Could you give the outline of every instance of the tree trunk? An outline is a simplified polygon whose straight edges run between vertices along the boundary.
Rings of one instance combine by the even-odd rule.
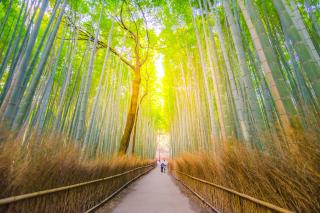
[[[132,90],[130,106],[127,118],[125,129],[121,139],[119,150],[119,154],[126,154],[129,145],[130,139],[130,138],[134,124],[135,119],[137,115],[137,110],[139,93],[141,80],[141,76],[140,71],[141,68],[138,64],[135,69],[135,75],[134,79],[132,83]]]
[[[135,145],[136,139],[137,121],[138,116],[139,112],[139,107],[138,105],[137,113],[134,124],[134,127],[132,141],[132,148],[131,152],[133,156],[135,153]]]

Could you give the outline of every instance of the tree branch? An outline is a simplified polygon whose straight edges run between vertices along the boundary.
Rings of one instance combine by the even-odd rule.
[[[102,41],[98,39],[98,42],[97,49],[102,48],[109,48],[110,51],[115,55],[124,63],[127,65],[133,70],[135,69],[135,66],[127,59],[123,56],[114,48]],[[95,36],[93,35],[89,32],[82,28],[77,26],[68,18],[66,19],[70,22],[68,24],[78,30],[79,35],[77,40],[85,40],[93,42],[95,40]]]
[[[150,44],[150,40],[148,26],[147,20],[143,11],[140,5],[139,6],[139,2],[137,5],[138,5],[140,11],[141,11],[144,21],[146,33],[147,39],[147,52],[145,57],[141,62],[140,64],[142,65],[147,61],[149,53]]]
[[[98,43],[99,47],[104,48],[109,48],[109,49],[114,55],[118,56],[121,61],[122,61],[127,65],[128,65],[133,71],[135,67],[124,57],[118,52],[117,53],[116,49],[110,46],[109,46],[103,42],[99,41]]]
[[[136,41],[138,40],[138,38],[136,34],[131,30],[127,26],[124,22],[123,17],[123,9],[124,3],[125,3],[127,2],[123,1],[120,12],[120,19],[118,18],[116,19],[120,26],[122,28],[129,33],[131,38]]]

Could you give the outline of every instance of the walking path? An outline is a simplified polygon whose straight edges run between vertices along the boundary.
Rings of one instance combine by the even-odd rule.
[[[148,174],[129,186],[128,189],[120,193],[126,193],[121,199],[120,203],[116,205],[111,212],[116,213],[182,213],[192,213],[201,211],[200,207],[183,194],[178,187],[167,173],[161,173],[159,168],[154,169]]]

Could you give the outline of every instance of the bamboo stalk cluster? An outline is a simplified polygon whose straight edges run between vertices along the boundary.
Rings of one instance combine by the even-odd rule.
[[[269,142],[273,140],[282,140],[285,148],[290,148],[290,142],[296,131],[308,134],[308,130],[320,128],[319,97],[318,88],[320,84],[319,35],[319,20],[314,17],[319,11],[319,5],[307,3],[303,5],[296,1],[276,0],[271,2],[250,0],[224,1],[191,0],[183,6],[187,12],[185,16],[186,24],[170,35],[182,40],[179,44],[172,48],[179,47],[179,51],[171,54],[166,61],[167,69],[171,69],[173,74],[171,78],[173,102],[170,134],[172,143],[172,153],[174,157],[183,152],[190,152],[203,150],[214,153],[217,147],[229,140],[234,138],[241,141],[249,147],[264,150]]]
[[[134,54],[128,50],[130,46],[130,29],[121,29],[121,25],[131,27],[131,20],[124,20],[129,12],[121,10],[121,24],[116,23],[120,7],[117,2],[93,3],[86,1],[76,2],[61,0],[51,2],[47,0],[41,1],[28,0],[24,1],[10,1],[1,1],[0,42],[1,46],[0,61],[0,119],[3,128],[14,132],[26,145],[32,134],[38,135],[40,142],[44,134],[50,132],[49,136],[65,135],[65,142],[76,141],[83,147],[83,153],[86,157],[93,158],[103,155],[111,156],[119,150],[120,142],[126,126],[126,118],[130,104],[130,94],[135,92],[131,91],[130,84],[137,74],[129,72],[133,67],[126,58],[132,59]],[[142,157],[150,158],[154,156],[156,131],[153,120],[147,107],[151,103],[142,103],[140,109],[140,118],[133,118],[138,127],[134,136],[137,144],[136,151]],[[91,9],[86,10],[81,8],[88,8],[90,4]],[[128,139],[132,142],[132,133]],[[146,71],[141,68],[141,73]],[[134,96],[139,98],[139,93]]]
[[[171,4],[172,10],[186,10],[185,14],[180,19],[176,30],[170,34],[178,43],[170,43],[177,51],[169,52],[170,56],[164,59],[166,68],[171,70],[172,75],[167,79],[171,83],[172,107],[170,133],[173,159],[169,166],[180,180],[221,212],[268,212],[271,211],[216,187],[211,187],[193,179],[175,172],[176,170],[211,183],[234,190],[295,212],[319,212],[319,133],[320,117],[318,88],[320,84],[319,35],[319,4],[306,0],[304,5],[299,1],[276,0],[272,1],[248,0],[223,0],[219,1],[199,0],[190,0],[181,5]]]

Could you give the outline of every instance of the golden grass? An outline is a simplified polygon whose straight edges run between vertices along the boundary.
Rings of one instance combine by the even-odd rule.
[[[304,136],[296,132],[293,139],[287,141],[290,148],[284,148],[283,141],[274,141],[269,145],[268,149],[263,152],[248,148],[239,142],[233,141],[231,145],[221,146],[217,152],[217,156],[213,156],[205,153],[192,154],[186,153],[171,162],[171,168],[178,170],[191,175],[232,189],[245,194],[287,209],[297,212],[320,212],[320,145],[318,133],[313,132]],[[263,212],[267,209],[259,208],[251,202],[242,199],[223,191],[198,182],[177,173],[176,173],[183,182],[204,196],[211,203],[223,212]]]
[[[152,163],[148,160],[143,160],[133,157],[115,156],[110,159],[83,160],[81,156],[81,149],[72,142],[64,143],[62,137],[52,138],[43,142],[35,138],[31,138],[28,145],[22,145],[20,140],[11,140],[9,136],[0,138],[0,198],[4,198],[17,195],[74,184],[106,177],[127,171],[131,169]],[[114,179],[93,184],[66,191],[27,200],[21,201],[8,205],[0,206],[0,212],[83,212],[99,202],[133,178],[150,168],[145,168]],[[2,133],[1,136],[6,135]]]

